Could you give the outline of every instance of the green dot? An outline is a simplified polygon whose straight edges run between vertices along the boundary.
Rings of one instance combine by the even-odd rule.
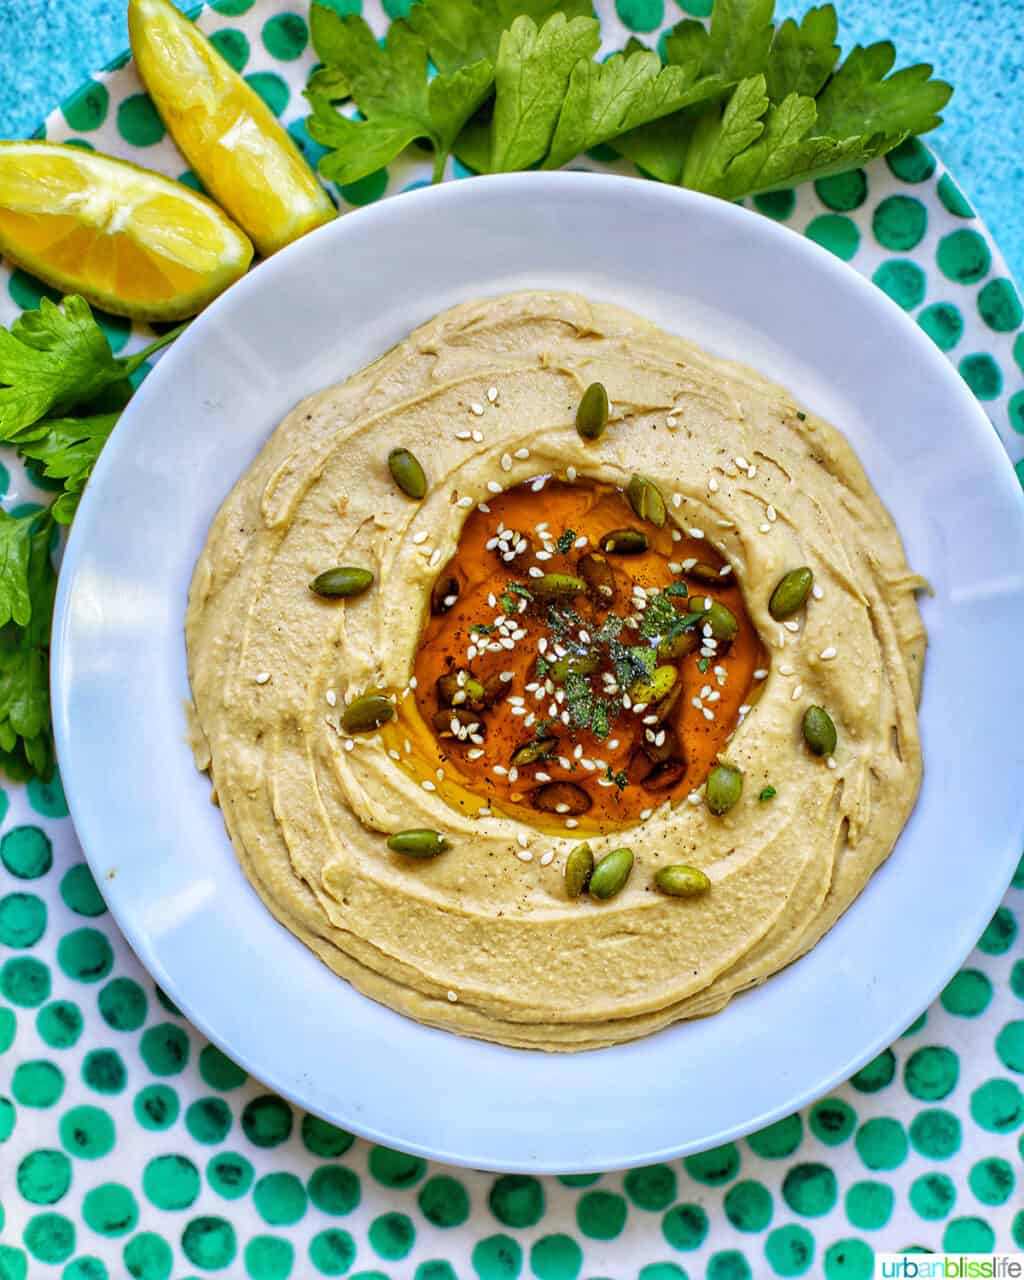
[[[615,1239],[622,1231],[627,1218],[627,1202],[621,1195],[602,1190],[586,1191],[577,1203],[576,1212],[577,1225],[582,1233],[589,1238],[603,1240]]]
[[[919,1216],[927,1220],[937,1220],[947,1216],[952,1209],[956,1199],[956,1187],[947,1175],[940,1173],[931,1173],[919,1177],[910,1185],[909,1200],[912,1207]]]
[[[133,1280],[168,1280],[173,1266],[173,1252],[168,1243],[160,1236],[153,1232],[141,1232],[126,1244],[123,1253],[125,1267]]]
[[[293,1225],[305,1215],[307,1204],[306,1192],[300,1179],[292,1173],[278,1172],[265,1175],[257,1181],[253,1193],[255,1206],[262,1219],[270,1226]]]
[[[921,327],[942,351],[950,351],[962,337],[964,326],[963,317],[958,307],[951,303],[941,302],[925,308],[918,317],[918,322]]]
[[[810,1111],[809,1122],[812,1133],[822,1142],[830,1146],[838,1145],[848,1140],[852,1135],[856,1126],[856,1113],[852,1107],[840,1098],[829,1098],[815,1104]]]
[[[66,1193],[71,1185],[72,1173],[70,1160],[62,1151],[50,1149],[39,1149],[26,1155],[18,1165],[16,1177],[18,1190],[24,1199],[33,1204],[42,1205],[51,1205],[59,1201]]]
[[[211,1044],[204,1046],[199,1055],[199,1070],[202,1078],[210,1087],[225,1091],[231,1090],[243,1084],[247,1079],[247,1073],[234,1063],[215,1046]]]
[[[104,933],[92,928],[81,928],[64,935],[58,944],[57,953],[58,964],[66,976],[74,980],[89,983],[98,981],[108,974],[113,964],[113,948]]]
[[[194,1140],[205,1145],[213,1145],[222,1141],[230,1131],[233,1121],[233,1117],[229,1106],[222,1099],[214,1097],[200,1098],[190,1104],[186,1111],[185,1118],[186,1128]]]
[[[138,1221],[138,1204],[128,1188],[116,1183],[105,1183],[90,1190],[83,1199],[82,1215],[87,1225],[99,1234],[111,1237],[123,1236],[134,1229]]]
[[[24,1232],[24,1243],[30,1254],[39,1261],[50,1264],[60,1263],[68,1259],[74,1250],[76,1237],[75,1226],[71,1220],[61,1214],[48,1212],[35,1215],[29,1221]]]
[[[923,203],[917,199],[909,196],[895,195],[882,200],[875,209],[872,220],[872,229],[877,242],[886,249],[903,252],[913,248],[923,239],[927,226],[927,212]]]
[[[12,829],[0,839],[0,860],[10,873],[18,879],[36,879],[47,873],[52,865],[52,845],[45,832],[34,826],[20,826]]]
[[[886,163],[895,176],[908,183],[920,183],[931,177],[935,170],[935,160],[925,145],[916,136],[905,140],[886,155]]]
[[[82,1069],[82,1078],[86,1085],[100,1093],[115,1094],[123,1091],[127,1081],[127,1071],[122,1058],[116,1051],[107,1049],[91,1050],[85,1057]]]
[[[966,357],[959,363],[959,371],[973,394],[980,400],[988,400],[996,398],[1001,392],[1003,383],[1002,374],[999,366],[992,356],[987,353],[977,353]],[[992,924],[977,945],[981,950],[988,951],[987,941],[991,944],[994,940],[991,932]],[[1000,908],[1000,913],[1006,909]]]
[[[1010,975],[1010,988],[1013,994],[1019,998],[1024,999],[1024,960],[1018,960],[1015,963]]]
[[[155,1207],[169,1211],[188,1209],[195,1201],[200,1191],[200,1179],[197,1167],[188,1157],[178,1154],[156,1156],[148,1162],[143,1173],[143,1190],[146,1197]]]
[[[713,0],[676,0],[684,11],[694,17],[706,18],[710,16],[713,6]]]
[[[532,1272],[540,1280],[576,1280],[583,1263],[583,1253],[578,1243],[571,1237],[565,1234],[553,1234],[542,1237],[533,1244],[530,1254],[530,1264]]]
[[[33,946],[42,937],[46,927],[47,913],[45,901],[33,893],[10,893],[0,899],[0,944],[12,948],[27,948]]]
[[[1000,906],[996,911],[977,944],[978,949],[989,955],[999,955],[1007,952],[1017,937],[1017,923],[1013,914],[1008,908]]]
[[[747,1140],[754,1152],[762,1158],[771,1159],[783,1158],[792,1154],[797,1148],[802,1140],[803,1130],[802,1120],[799,1114],[793,1114],[749,1136]]]
[[[653,31],[660,27],[664,20],[664,11],[663,0],[616,0],[615,6],[618,17],[626,28],[633,31],[648,32]]]
[[[120,977],[113,979],[103,987],[99,994],[98,1005],[101,1016],[109,1027],[118,1031],[135,1031],[144,1024],[147,1012],[147,998],[143,989],[139,984],[130,978]]]
[[[329,1229],[316,1234],[309,1244],[309,1256],[317,1271],[326,1276],[339,1276],[348,1271],[356,1257],[356,1246],[350,1234],[340,1229]]]
[[[593,1185],[601,1180],[602,1174],[579,1174],[557,1175],[557,1179],[562,1185],[570,1187],[585,1187]]]
[[[11,275],[8,281],[8,291],[12,299],[21,310],[28,310],[37,308],[42,297],[47,297],[50,301],[60,302],[62,296],[60,292],[20,269],[16,269]],[[8,802],[5,794],[3,808],[5,815]]]
[[[230,1152],[221,1152],[211,1158],[206,1168],[207,1181],[214,1192],[226,1199],[232,1200],[240,1198],[246,1194],[253,1182],[254,1172],[252,1164],[241,1154]]]
[[[379,1216],[371,1222],[368,1233],[370,1245],[380,1258],[391,1261],[397,1261],[407,1256],[415,1242],[415,1228],[410,1218],[403,1213],[390,1212]]]
[[[288,104],[290,97],[290,91],[287,82],[280,76],[271,72],[256,72],[245,77],[246,82],[261,98],[274,115],[280,116]]]
[[[344,200],[350,204],[360,206],[372,203],[381,197],[386,192],[388,181],[388,172],[386,168],[381,168],[355,182],[338,186],[340,193]]]
[[[59,1049],[72,1047],[79,1039],[84,1025],[82,1015],[77,1005],[69,1001],[56,1001],[47,1005],[38,1012],[36,1019],[36,1027],[41,1039],[51,1048]]]
[[[285,1280],[291,1273],[294,1262],[294,1247],[288,1240],[268,1235],[259,1235],[252,1238],[247,1244],[244,1251],[244,1258],[247,1274],[251,1280]]]
[[[684,1159],[684,1166],[692,1178],[706,1185],[713,1186],[722,1185],[736,1177],[740,1167],[740,1156],[738,1148],[733,1143],[729,1143]]]
[[[879,1117],[867,1121],[857,1132],[855,1139],[856,1148],[864,1164],[871,1170],[881,1170],[894,1169],[902,1163],[907,1153],[907,1136],[901,1124],[895,1118]]]
[[[26,1280],[27,1272],[27,1260],[24,1251],[8,1245],[0,1244],[0,1277],[4,1280]]]
[[[851,1238],[837,1241],[828,1248],[824,1256],[824,1273],[826,1280],[871,1280],[874,1273],[874,1255],[872,1249],[863,1241]]]
[[[868,188],[867,176],[862,168],[816,180],[814,184],[815,190],[822,203],[835,212],[849,212],[860,207],[867,198]]]
[[[961,1141],[961,1127],[959,1119],[953,1113],[941,1108],[930,1108],[918,1113],[909,1126],[909,1138],[914,1149],[925,1158],[936,1159],[947,1159],[960,1149]]]
[[[418,1204],[425,1218],[435,1226],[441,1228],[452,1228],[460,1225],[468,1219],[470,1212],[470,1197],[463,1183],[455,1178],[445,1175],[438,1175],[428,1179],[418,1194]]]
[[[995,1044],[996,1052],[1004,1066],[1013,1071],[1024,1073],[1024,1021],[1014,1021],[1005,1025],[996,1037]]]
[[[16,1120],[16,1112],[13,1104],[8,1098],[0,1097],[0,1144],[7,1141],[14,1129]]]
[[[1005,278],[998,278],[989,281],[980,291],[978,297],[978,309],[982,318],[989,327],[997,332],[1011,332],[1017,329],[1024,319],[1024,310],[1012,281]]]
[[[75,913],[89,917],[99,916],[106,911],[106,905],[97,888],[91,872],[85,864],[77,864],[66,872],[60,883],[60,893],[66,905]]]
[[[20,1063],[13,1073],[11,1081],[11,1091],[16,1101],[23,1106],[35,1108],[47,1108],[55,1104],[63,1094],[64,1086],[64,1075],[58,1066],[46,1060],[32,1060]]]
[[[894,1197],[893,1191],[888,1185],[872,1180],[864,1180],[854,1184],[847,1190],[844,1202],[848,1220],[853,1227],[864,1230],[876,1230],[886,1225],[892,1216]]]
[[[51,978],[49,969],[45,964],[31,956],[12,958],[5,962],[0,971],[0,991],[11,1003],[20,1007],[36,1007],[48,999],[51,989]]]
[[[324,1158],[333,1158],[344,1154],[352,1145],[354,1140],[353,1135],[309,1113],[303,1115],[301,1126],[301,1135],[303,1143],[310,1152]]]
[[[961,229],[948,234],[940,240],[936,255],[937,264],[944,275],[951,280],[965,284],[977,282],[989,271],[991,263],[991,255],[985,240],[977,231],[970,229]]]
[[[225,16],[239,16],[251,9],[255,0],[210,0],[210,7],[216,12]]]
[[[243,1111],[241,1121],[243,1131],[250,1142],[259,1147],[270,1148],[281,1144],[290,1136],[293,1124],[293,1115],[290,1106],[282,1099],[274,1095],[262,1095],[248,1102]]]
[[[507,1236],[498,1234],[480,1240],[474,1247],[472,1253],[472,1265],[480,1280],[514,1280],[519,1275],[522,1264],[522,1250],[515,1240]]]
[[[166,1011],[175,1016],[182,1017],[181,1011],[159,986],[155,984],[154,991],[159,1002]]]
[[[170,1086],[156,1084],[147,1086],[136,1095],[133,1105],[134,1115],[139,1124],[147,1130],[160,1131],[168,1128],[174,1124],[179,1114],[179,1101],[176,1093]]]
[[[904,310],[911,310],[923,301],[926,290],[926,275],[914,261],[894,259],[885,262],[877,269],[872,277],[874,283]]]
[[[268,20],[262,28],[262,38],[264,46],[271,56],[281,61],[293,61],[301,57],[307,46],[309,35],[306,23],[297,13],[281,13]]]
[[[385,1186],[398,1189],[415,1185],[422,1177],[426,1168],[426,1163],[422,1158],[395,1151],[385,1147],[376,1146],[370,1149],[368,1161],[369,1171],[374,1178]]]
[[[197,192],[201,194],[208,194],[203,184],[196,174],[191,170],[185,170],[177,176],[177,181]]]
[[[660,1212],[667,1208],[675,1198],[677,1190],[677,1178],[673,1169],[666,1164],[658,1164],[631,1170],[626,1173],[624,1180],[624,1189],[631,1202],[640,1209]]]
[[[109,105],[109,95],[105,85],[90,79],[65,100],[61,107],[62,114],[69,128],[76,132],[87,132],[100,127],[106,118]]]
[[[848,261],[855,256],[860,242],[860,234],[855,222],[842,214],[831,213],[816,216],[805,230],[805,235],[844,261]]]
[[[219,1270],[229,1265],[236,1255],[237,1245],[234,1229],[229,1222],[217,1216],[201,1216],[189,1222],[182,1233],[181,1244],[184,1253],[192,1264],[204,1270]]]
[[[1020,1250],[1024,1250],[1024,1210],[1022,1210],[1015,1215],[1011,1228],[1011,1231],[1014,1242]]]
[[[772,1231],[766,1239],[765,1254],[774,1272],[781,1277],[793,1277],[805,1274],[813,1261],[815,1249],[814,1238],[806,1229],[798,1225],[787,1225]]]
[[[31,778],[27,785],[27,793],[30,804],[34,811],[45,817],[59,818],[68,816],[68,809],[59,770],[55,769],[48,782],[38,778]]]
[[[963,1017],[975,1017],[984,1012],[991,1000],[993,992],[991,982],[983,972],[975,969],[965,969],[957,973],[943,991],[940,998],[943,1006],[950,1014]]]
[[[786,1175],[782,1185],[782,1197],[793,1211],[804,1216],[819,1216],[829,1211],[836,1202],[838,1192],[835,1174],[831,1168],[822,1164],[809,1162],[794,1166]]]
[[[1013,394],[1008,405],[1008,414],[1011,425],[1018,434],[1024,434],[1024,391]]]
[[[151,1073],[158,1076],[170,1076],[181,1072],[185,1067],[189,1058],[189,1040],[184,1030],[172,1023],[164,1022],[148,1028],[143,1034],[140,1041],[140,1053],[144,1063]]]
[[[545,1200],[542,1185],[537,1179],[526,1175],[513,1174],[500,1177],[493,1183],[488,1199],[490,1209],[499,1222],[506,1226],[519,1228],[535,1225],[544,1214]]]
[[[5,1006],[0,1006],[0,1053],[4,1053],[12,1046],[17,1030],[17,1019],[13,1010]]]
[[[891,1049],[886,1049],[857,1072],[850,1081],[854,1088],[864,1093],[874,1093],[889,1085],[895,1076],[896,1066],[895,1055]]]
[[[688,1251],[698,1249],[708,1234],[709,1222],[705,1211],[700,1205],[683,1203],[675,1206],[666,1213],[662,1220],[662,1232],[668,1244],[679,1251]]]
[[[937,185],[937,193],[946,210],[955,216],[963,218],[974,218],[974,210],[949,175],[947,174],[942,177]]]
[[[321,1166],[310,1177],[307,1188],[309,1196],[314,1205],[323,1212],[337,1216],[343,1216],[351,1212],[359,1205],[361,1198],[361,1190],[359,1178],[352,1170],[342,1166]]]
[[[66,1151],[83,1159],[97,1159],[107,1154],[113,1148],[115,1140],[115,1128],[113,1120],[108,1113],[93,1105],[81,1105],[71,1109],[62,1116],[59,1125],[60,1139]]]
[[[127,97],[121,102],[117,112],[117,129],[122,138],[134,147],[146,147],[158,143],[165,136],[165,128],[148,93],[137,93]]]
[[[241,73],[245,67],[250,57],[250,47],[248,39],[242,31],[229,28],[223,28],[210,35],[210,41],[228,64],[237,72]]]
[[[724,1208],[727,1218],[738,1231],[755,1232],[763,1230],[770,1223],[773,1212],[772,1193],[760,1182],[749,1180],[736,1183],[726,1194],[724,1200]]]
[[[904,1082],[909,1094],[922,1101],[935,1101],[947,1097],[956,1086],[959,1076],[959,1060],[955,1052],[943,1046],[927,1046],[916,1050],[907,1061],[904,1068]]]
[[[1009,1080],[996,1078],[988,1080],[972,1093],[970,1103],[971,1116],[980,1127],[990,1132],[1005,1133],[1013,1131],[1024,1121],[1024,1095],[1016,1084]]]
[[[989,1224],[977,1217],[964,1217],[951,1220],[947,1225],[943,1234],[942,1245],[944,1251],[950,1253],[991,1253],[995,1244],[995,1232]]]
[[[968,1181],[971,1189],[978,1200],[987,1205],[1001,1205],[1008,1201],[1015,1188],[1016,1178],[1012,1167],[1007,1160],[997,1157],[992,1157],[977,1161],[970,1170]]]
[[[783,190],[763,193],[753,196],[753,203],[759,212],[777,221],[784,221],[790,217],[796,207],[796,194],[791,188]]]

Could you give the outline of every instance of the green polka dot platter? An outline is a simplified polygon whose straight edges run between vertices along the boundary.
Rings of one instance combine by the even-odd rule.
[[[269,1093],[192,1028],[140,967],[110,919],[76,842],[58,777],[48,784],[6,785],[0,815],[0,1279],[185,1280],[210,1274],[264,1280],[319,1276],[569,1280],[637,1275],[642,1280],[738,1280],[805,1275],[867,1280],[876,1249],[1024,1250],[1024,865],[968,961],[926,1013],[838,1092],[748,1138],[683,1160],[614,1174],[537,1177],[450,1169],[360,1140]],[[925,146],[912,142],[870,168],[748,201],[758,212],[816,240],[887,292],[949,357],[987,411],[1020,475],[1024,474],[1024,340],[1020,298],[994,245],[957,185]],[[255,0],[219,0],[199,18],[221,51],[284,120],[312,162],[319,154],[303,130],[301,90],[313,62],[304,11]],[[107,151],[194,183],[125,59],[78,90],[46,123],[45,136]],[[633,31],[648,39],[684,15],[671,0],[621,0],[600,6],[610,47]],[[430,167],[415,154],[334,194],[344,210],[427,182]],[[3,264],[0,320],[36,304],[43,286]],[[6,458],[0,481],[9,506],[39,498],[31,477]],[[116,351],[143,341],[124,321],[103,320]],[[625,167],[603,155],[581,162],[599,170]],[[367,2],[364,15],[381,30],[386,14]],[[705,0],[687,0],[685,13],[705,16]],[[405,0],[384,0],[387,16],[405,11]]]

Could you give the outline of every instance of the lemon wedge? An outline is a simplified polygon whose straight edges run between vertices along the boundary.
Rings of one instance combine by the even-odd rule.
[[[168,0],[128,0],[128,26],[135,66],[168,130],[207,190],[248,233],[262,255],[270,254],[337,215],[326,192],[283,127],[256,92],[226,62],[197,27]]]
[[[191,316],[247,271],[254,249],[246,235],[211,201],[178,182],[132,164],[79,148],[44,141],[0,142],[0,254],[65,293],[78,293],[106,310],[137,319],[179,319]]]

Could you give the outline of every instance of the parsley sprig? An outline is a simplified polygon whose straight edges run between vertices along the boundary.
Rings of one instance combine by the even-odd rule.
[[[71,522],[84,487],[102,448],[133,391],[132,377],[149,357],[173,340],[184,326],[174,329],[135,355],[117,359],[85,300],[72,294],[59,306],[44,297],[38,309],[25,312],[7,329],[0,328],[0,443],[10,446],[46,478],[59,482],[59,490],[49,506],[0,512],[0,765],[14,778],[51,775],[54,756],[48,682],[49,646],[56,578],[52,555],[57,526]]]
[[[361,16],[341,14],[315,0],[310,18],[314,45],[323,64],[307,86],[310,135],[331,149],[319,166],[325,178],[350,183],[386,164],[415,140],[434,149],[436,181],[452,151],[473,170],[484,172],[560,167],[599,144],[608,144],[652,177],[733,200],[854,168],[937,126],[952,91],[925,63],[894,72],[896,53],[890,41],[854,48],[842,62],[834,6],[812,7],[800,22],[774,23],[774,0],[715,0],[709,28],[688,18],[666,35],[660,55],[633,38],[621,52],[602,51],[600,25],[585,0],[422,0],[392,24],[382,48]],[[429,79],[429,62],[439,73]]]

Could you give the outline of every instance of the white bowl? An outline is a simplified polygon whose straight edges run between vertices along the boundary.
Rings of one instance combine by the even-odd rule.
[[[371,1139],[450,1162],[494,1169],[586,1171],[652,1162],[719,1143],[777,1119],[836,1085],[900,1034],[948,980],[985,926],[1011,878],[1024,833],[1024,737],[1018,727],[1024,680],[1018,645],[1024,613],[1024,502],[998,438],[958,375],[911,320],[879,291],[810,241],[734,205],[642,180],[559,172],[485,178],[414,192],[349,214],[262,264],[194,322],[144,383],[105,448],[75,521],[59,584],[52,667],[55,725],[63,778],[78,833],[115,918],[148,970],[198,1027],[255,1076],[301,1105]],[[922,607],[930,637],[921,714],[926,778],[919,803],[892,856],[848,912],[810,954],[712,1018],[678,1025],[636,1043],[571,1056],[516,1051],[425,1028],[355,993],[274,920],[246,881],[186,744],[183,705],[188,693],[182,628],[188,584],[214,512],[273,427],[300,398],[361,368],[423,321],[459,300],[531,286],[572,290],[629,307],[719,353],[757,366],[846,432],[897,522],[911,563],[936,589]]]

